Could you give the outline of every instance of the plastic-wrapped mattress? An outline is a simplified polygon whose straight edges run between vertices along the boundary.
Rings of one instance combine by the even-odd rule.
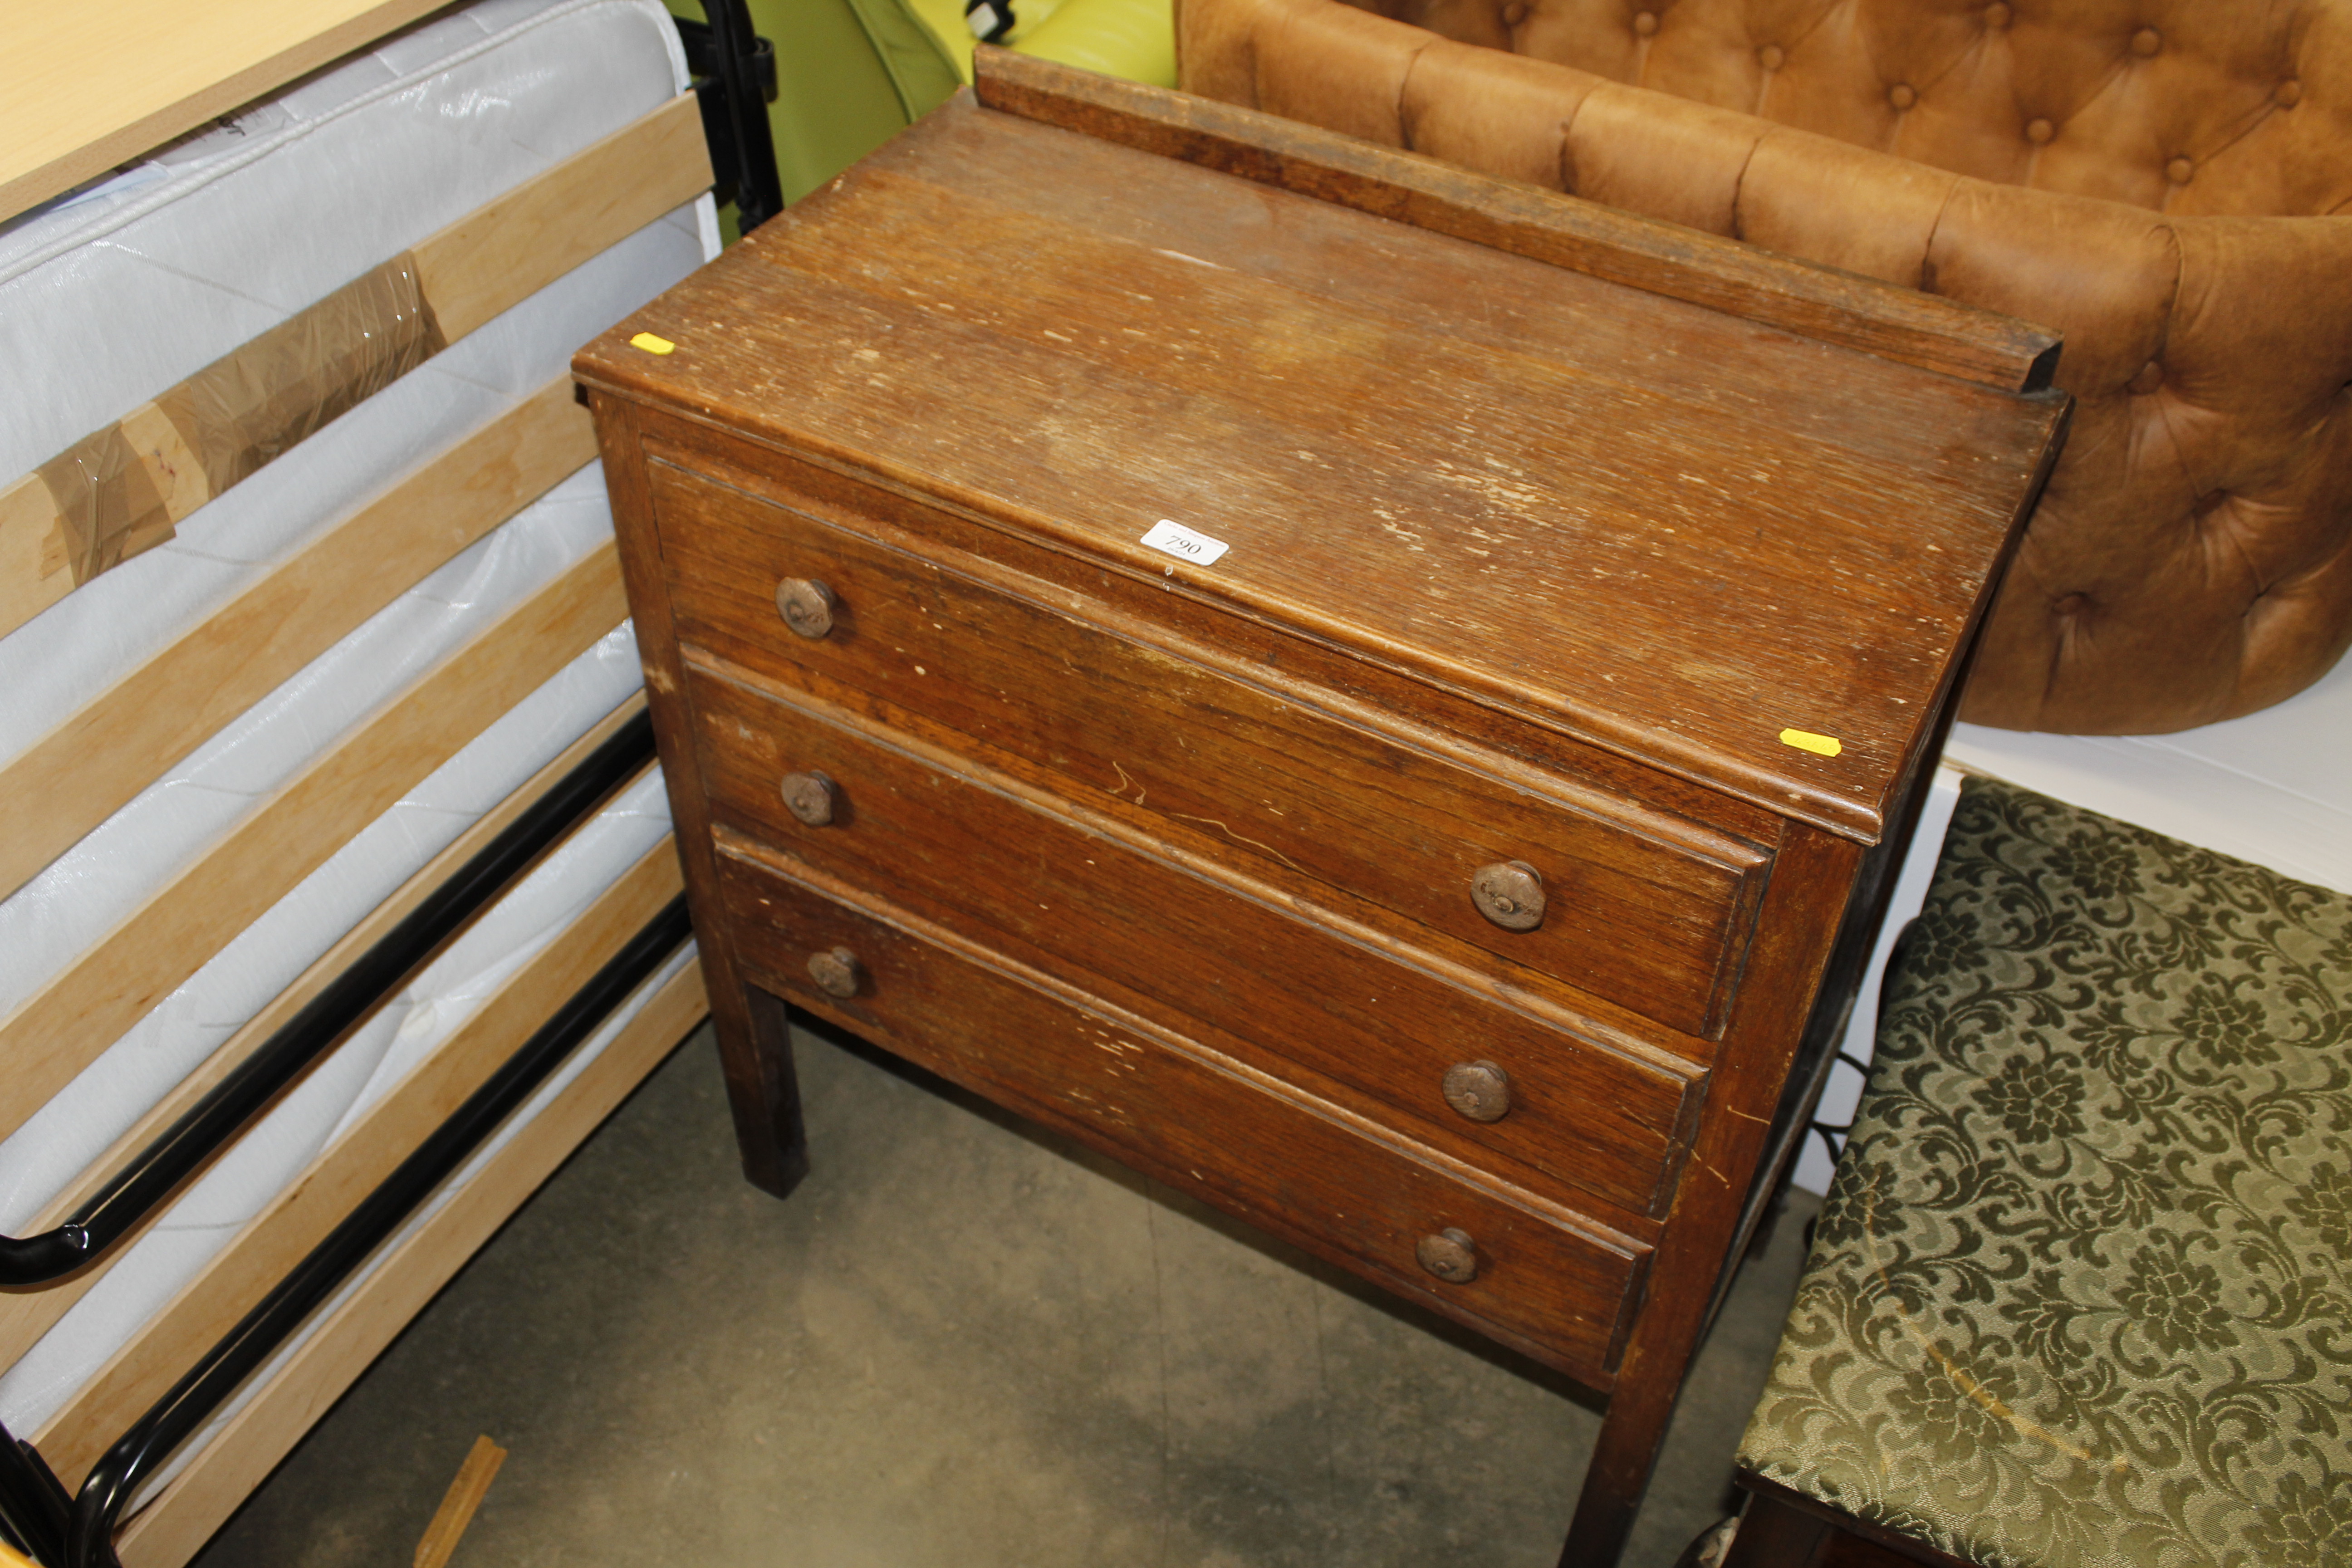
[[[20,1235],[371,914],[636,696],[641,673],[620,605],[603,482],[581,435],[563,460],[583,464],[407,585],[328,587],[381,603],[289,674],[154,764],[142,787],[0,891],[0,1072],[18,1089],[0,1100],[0,1228]],[[658,0],[485,0],[412,29],[102,182],[0,226],[0,480],[36,471],[247,345],[423,242],[497,220],[500,200],[665,110],[688,85],[674,31]],[[499,422],[578,416],[551,392],[575,347],[717,253],[716,222],[707,195],[677,206],[447,341],[294,443],[249,461],[151,548],[103,563],[0,642],[0,782],[86,735],[94,769],[121,767],[108,705],[156,660],[201,658],[230,678],[250,651],[202,647],[228,609],[392,490]],[[0,1422],[37,1443],[72,1485],[109,1407],[93,1391],[139,1358],[138,1338],[329,1152],[355,1137],[512,978],[569,939],[616,889],[673,879],[659,774],[649,767],[578,828],[278,1101],[133,1241],[47,1306],[19,1291],[0,1314]],[[33,1039],[97,952],[130,952],[163,904],[184,910],[194,955],[101,1039]],[[312,823],[366,792],[332,789],[321,768],[365,763],[396,782],[387,807],[343,823],[335,838],[230,865],[239,836],[305,789]],[[656,997],[675,994],[690,947],[647,981],[408,1226],[425,1226]],[[460,689],[516,698],[455,731],[408,721],[467,659],[495,667]],[[17,1072],[5,1053],[37,1051],[43,1068]]]

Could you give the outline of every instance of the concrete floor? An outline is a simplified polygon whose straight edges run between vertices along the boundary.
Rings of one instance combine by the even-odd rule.
[[[420,1317],[198,1559],[199,1568],[403,1568],[478,1432],[511,1451],[455,1557],[454,1568],[686,1564],[705,1568],[1284,1568],[1553,1564],[1598,1415],[1566,1381],[856,1043],[804,1034],[799,1051],[816,1170],[791,1201],[772,1201],[740,1181],[708,1032],[692,1037]],[[1748,1266],[1687,1391],[1626,1564],[1664,1568],[1727,1506],[1730,1453],[1762,1382],[1796,1279],[1803,1223],[1818,1200],[1797,1193],[1769,1248]]]

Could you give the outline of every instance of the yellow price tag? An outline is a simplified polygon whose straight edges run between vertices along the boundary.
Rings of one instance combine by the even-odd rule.
[[[1780,731],[1779,738],[1782,743],[1800,750],[1827,757],[1835,757],[1841,754],[1843,748],[1842,742],[1833,737],[1790,728]]]
[[[666,355],[674,352],[676,345],[670,341],[650,332],[639,332],[629,340],[632,346],[657,355]]]

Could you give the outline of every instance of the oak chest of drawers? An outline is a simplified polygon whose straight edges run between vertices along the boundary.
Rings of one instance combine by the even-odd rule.
[[[1255,115],[1003,57],[960,99],[583,353],[748,1173],[782,1193],[803,1161],[782,1007],[800,1005],[1610,1392],[1610,1411],[1570,1542],[1578,1563],[1616,1554],[1712,1298],[1798,1126],[1983,605],[2064,420],[2044,333]]]

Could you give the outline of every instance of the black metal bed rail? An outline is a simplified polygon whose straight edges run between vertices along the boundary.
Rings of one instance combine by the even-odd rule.
[[[72,1500],[34,1446],[16,1439],[0,1425],[0,1540],[47,1568],[64,1563],[68,1544]]]
[[[424,900],[56,1229],[26,1237],[0,1237],[0,1286],[30,1287],[56,1279],[95,1259],[121,1240],[308,1068],[408,980],[480,911],[525,874],[558,839],[654,757],[651,718],[640,711]]]
[[[71,1501],[34,1449],[0,1433],[0,1508],[18,1545],[47,1568],[121,1568],[111,1540],[121,1510],[140,1484],[205,1422],[508,1118],[692,936],[686,901],[682,894],[668,903],[538,1030],[101,1458]]]
[[[772,41],[756,37],[746,0],[701,0],[708,21],[674,16],[697,94],[717,181],[716,198],[736,204],[739,230],[746,234],[782,210],[784,203],[766,105],[778,96],[777,60]]]

